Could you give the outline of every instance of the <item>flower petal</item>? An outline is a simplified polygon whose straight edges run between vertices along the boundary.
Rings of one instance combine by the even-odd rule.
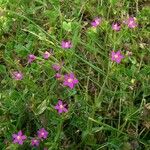
[[[21,138],[24,140],[28,139],[27,138],[24,134]]]
[[[65,108],[63,108],[64,113],[65,112],[67,112],[69,111]]]
[[[74,79],[73,82],[75,84],[79,83],[80,82],[76,79]]]
[[[72,90],[74,88],[74,84],[73,83],[69,83],[68,85]]]
[[[60,109],[59,108],[58,113],[62,113],[63,111],[64,110]]]
[[[21,129],[18,133],[19,136],[22,136],[22,132]]]
[[[12,137],[15,138],[19,135],[16,134],[13,134]]]
[[[58,103],[60,105],[62,105],[63,104],[61,100],[59,100]]]
[[[59,105],[56,105],[54,108],[57,110],[60,108]]]
[[[23,141],[21,139],[20,141],[19,139],[18,144],[23,145]]]

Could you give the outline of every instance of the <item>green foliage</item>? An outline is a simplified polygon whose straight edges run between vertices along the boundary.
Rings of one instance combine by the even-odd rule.
[[[149,1],[109,0],[87,0],[83,1],[77,0],[14,0],[0,0],[0,121],[0,149],[5,150],[23,150],[37,149],[30,146],[30,138],[36,136],[37,130],[43,127],[47,129],[49,133],[48,139],[40,143],[39,150],[45,147],[54,150],[84,150],[88,149],[93,150],[130,150],[135,149],[139,150],[143,149],[150,150],[150,136],[149,132],[150,128],[150,110],[149,106],[150,102],[150,70],[149,29],[150,11],[148,5]],[[52,64],[61,62],[64,62],[61,73],[74,72],[80,83],[72,90],[62,86],[62,82],[54,78],[55,72],[52,68]],[[121,31],[117,32],[113,31],[111,27],[113,22],[121,22],[129,16],[137,17],[138,27],[134,29],[129,29],[122,23]],[[17,132],[21,130],[29,137],[22,147],[12,143],[12,134]],[[120,64],[112,63],[110,57],[111,50],[121,50],[125,57]],[[59,99],[62,99],[67,105],[69,112],[59,115],[54,108]],[[96,28],[92,28],[90,23],[96,15],[102,17],[102,24]],[[72,40],[73,48],[67,50],[61,49],[61,40]],[[12,79],[12,71],[21,71],[23,74],[23,80],[17,81]],[[37,57],[36,61],[29,65],[27,61],[28,54],[35,54]],[[43,53],[51,49],[53,49],[53,55],[47,60],[43,60]],[[127,56],[128,52],[132,52],[132,56]]]

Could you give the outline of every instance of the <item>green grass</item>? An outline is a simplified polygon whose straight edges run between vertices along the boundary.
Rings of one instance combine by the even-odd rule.
[[[38,129],[44,127],[49,133],[48,139],[40,143],[39,150],[43,150],[44,146],[52,150],[150,150],[150,53],[149,44],[150,30],[149,25],[150,15],[149,2],[145,0],[45,0],[0,0],[0,100],[0,149],[5,150],[35,150],[30,144],[30,138],[35,136]],[[52,64],[63,61],[66,62],[62,69],[62,74],[74,72],[80,83],[72,90],[63,86],[54,77],[55,73],[52,69]],[[134,29],[130,29],[123,25],[120,32],[114,32],[111,28],[111,24],[115,21],[121,22],[129,16],[137,17],[138,27]],[[12,134],[17,132],[21,129],[28,136],[28,140],[21,146],[12,143]],[[68,105],[69,112],[59,116],[54,107],[59,98],[65,101]],[[112,63],[110,57],[110,52],[114,49],[114,51],[121,50],[125,57],[120,64]],[[102,17],[102,24],[96,29],[91,28],[90,23],[96,15]],[[73,44],[73,48],[69,50],[65,50],[61,48],[61,41],[64,39],[70,39]],[[18,70],[22,72],[24,76],[23,80],[17,81],[12,79],[11,74],[13,70]],[[44,60],[42,57],[43,52],[50,50],[52,47],[54,54],[49,60]],[[38,59],[33,63],[27,66],[27,56],[31,53],[35,54]],[[130,57],[126,56],[127,50],[133,53]]]

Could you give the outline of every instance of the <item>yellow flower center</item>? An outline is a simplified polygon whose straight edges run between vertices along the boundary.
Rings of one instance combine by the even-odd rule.
[[[61,109],[65,106],[62,105],[60,105],[60,109]]]
[[[68,47],[69,45],[69,43],[67,41],[65,44],[65,47]]]
[[[22,138],[19,136],[17,136],[17,139],[20,140]]]
[[[21,74],[18,73],[16,76],[19,78],[20,76],[21,78]]]
[[[41,134],[43,137],[44,133],[44,132],[42,132]]]
[[[115,58],[118,58],[118,55],[114,55]]]
[[[70,78],[68,80],[69,84],[70,83],[74,80]]]
[[[95,20],[95,23],[98,24],[99,24],[99,20]]]

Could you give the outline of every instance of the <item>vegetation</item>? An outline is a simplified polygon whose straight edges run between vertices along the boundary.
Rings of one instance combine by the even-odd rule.
[[[150,53],[149,44],[150,30],[149,25],[150,15],[149,2],[144,0],[0,0],[0,150],[32,150],[37,149],[41,150],[45,149],[54,150],[150,150]],[[116,22],[120,29],[116,30],[113,27]],[[129,24],[129,17],[134,24],[132,28]],[[19,140],[23,137],[23,143]],[[31,141],[34,138],[39,141]],[[15,139],[20,141],[14,143]],[[121,53],[116,56],[116,52]]]

